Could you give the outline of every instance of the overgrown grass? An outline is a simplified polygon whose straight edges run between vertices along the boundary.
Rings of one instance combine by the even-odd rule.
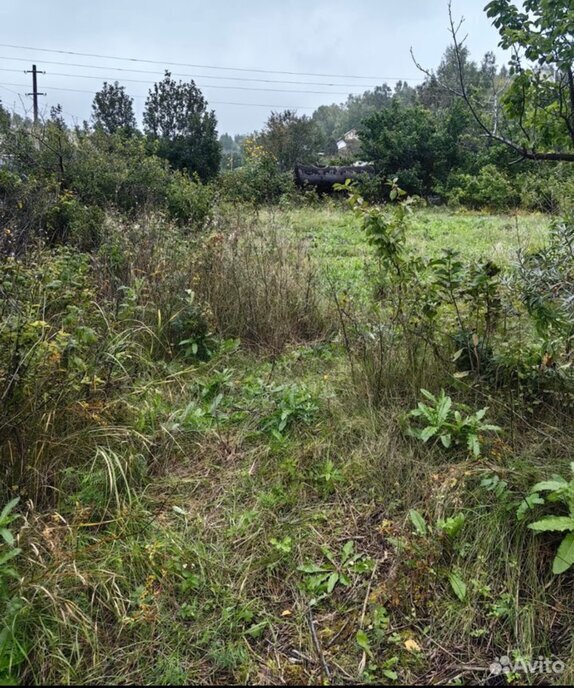
[[[505,433],[485,444],[482,458],[470,460],[415,441],[405,430],[405,414],[414,407],[420,387],[444,386],[440,364],[414,369],[399,340],[375,338],[371,349],[363,335],[374,314],[366,308],[377,282],[377,263],[351,215],[335,207],[218,218],[215,233],[196,242],[163,224],[117,227],[93,261],[70,279],[70,301],[82,309],[82,321],[65,322],[63,307],[44,295],[50,283],[46,276],[16,293],[27,323],[45,321],[26,346],[47,351],[31,371],[41,390],[15,379],[28,410],[25,425],[15,409],[4,407],[3,461],[11,467],[3,486],[6,496],[20,492],[19,554],[12,561],[20,580],[9,589],[21,602],[11,622],[11,643],[0,644],[0,672],[26,683],[249,683],[268,684],[485,682],[491,662],[509,652],[558,657],[568,665],[562,680],[574,679],[571,573],[555,579],[550,572],[556,544],[529,531],[515,514],[534,482],[568,468],[574,428],[569,409],[532,412],[513,398],[469,389],[464,378],[455,383],[456,394],[477,409],[486,406]],[[466,253],[510,261],[517,234],[514,219],[425,210],[415,216],[413,240],[424,254],[457,245]],[[98,343],[87,341],[79,349],[87,371],[65,368],[49,352],[61,329],[93,328]],[[533,215],[516,221],[526,244],[543,239],[547,220]],[[439,522],[462,513],[465,525],[451,538]],[[425,521],[424,533],[417,529],[408,514],[414,508]],[[58,256],[38,255],[36,264],[51,267]],[[452,586],[453,574],[464,584],[464,595]],[[13,380],[2,363],[4,390]],[[62,393],[49,382],[62,375]]]

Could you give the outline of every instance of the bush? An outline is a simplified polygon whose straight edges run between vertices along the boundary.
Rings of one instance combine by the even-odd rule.
[[[378,203],[386,201],[389,199],[390,188],[386,182],[387,180],[385,176],[380,174],[373,176],[366,174],[361,174],[356,181],[358,191],[365,200],[370,203]]]
[[[102,239],[102,233],[105,216],[104,212],[100,207],[83,205],[71,192],[65,192],[59,196],[56,203],[45,212],[45,237],[50,245],[61,244],[68,244],[87,251],[94,249],[99,245]]]
[[[11,254],[20,255],[25,249],[29,243],[43,236],[46,215],[50,208],[57,202],[58,194],[57,185],[53,182],[48,182],[40,180],[33,176],[23,178],[17,173],[4,169],[0,169],[0,258]]]
[[[203,185],[199,179],[191,179],[183,173],[175,173],[167,187],[166,200],[169,217],[182,226],[188,226],[192,229],[202,230],[208,226],[212,218],[214,202],[214,188],[209,185]]]
[[[480,173],[476,176],[456,173],[449,178],[447,185],[447,201],[452,204],[460,204],[472,209],[482,209],[487,208],[493,210],[502,211],[517,207],[520,202],[520,197],[514,182],[504,173],[500,171],[493,165],[487,165],[481,169]]]
[[[107,134],[100,129],[93,132],[86,130],[69,131],[59,122],[50,121],[37,133],[32,133],[23,126],[6,130],[0,152],[8,152],[10,165],[0,169],[0,227],[4,233],[0,236],[0,254],[21,253],[32,241],[43,240],[53,244],[69,243],[83,250],[94,250],[102,240],[105,211],[116,210],[131,217],[153,210],[165,210],[178,224],[200,230],[210,223],[214,201],[214,189],[169,168],[168,163],[155,155],[156,145],[137,135],[128,136],[124,133]]]
[[[295,188],[293,176],[290,172],[281,172],[274,160],[268,157],[247,160],[245,165],[237,169],[224,172],[220,179],[222,198],[233,203],[243,203],[258,206],[277,202],[285,194],[292,193]]]
[[[555,213],[567,212],[574,207],[574,171],[571,164],[562,163],[555,166],[536,167],[536,170],[520,174],[517,181],[520,192],[522,207],[527,210]]]
[[[114,207],[123,212],[133,214],[148,210],[164,207],[167,188],[173,176],[166,162],[153,155],[153,146],[150,152],[144,138],[140,136],[126,136],[120,132],[110,136],[99,130],[94,132],[77,132],[72,158],[66,172],[65,187],[74,191],[82,202],[103,208]]]

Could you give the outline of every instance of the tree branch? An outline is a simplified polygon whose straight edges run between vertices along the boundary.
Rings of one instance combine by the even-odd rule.
[[[453,88],[437,79],[433,72],[422,67],[415,57],[413,49],[411,47],[411,55],[416,68],[430,78],[434,78],[441,87],[457,97],[462,98],[467,105],[476,123],[489,139],[503,144],[518,153],[522,159],[545,161],[557,161],[574,162],[574,153],[558,151],[548,152],[537,152],[533,146],[528,147],[515,142],[501,135],[486,124],[469,96],[466,83],[461,49],[465,40],[460,41],[458,36],[464,20],[462,19],[456,26],[453,18],[452,5],[452,0],[449,0],[449,30],[452,36],[457,63],[460,90]],[[571,82],[571,95],[574,103],[574,76],[570,70]]]

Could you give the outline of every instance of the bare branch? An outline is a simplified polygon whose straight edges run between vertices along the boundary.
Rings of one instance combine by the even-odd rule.
[[[456,56],[460,89],[455,89],[451,86],[440,81],[433,72],[422,67],[415,57],[411,47],[411,56],[416,67],[428,77],[435,80],[442,88],[465,101],[476,123],[489,139],[502,143],[519,154],[521,160],[557,161],[574,162],[574,153],[564,152],[537,152],[528,134],[520,122],[521,129],[529,141],[530,147],[519,144],[503,136],[498,133],[498,110],[497,97],[495,101],[496,111],[494,121],[494,128],[490,127],[481,116],[469,95],[465,79],[462,49],[467,36],[460,40],[459,35],[464,19],[455,24],[452,8],[452,0],[449,0],[448,8],[449,16],[449,31],[452,37]],[[572,80],[572,95],[574,103],[574,74]]]

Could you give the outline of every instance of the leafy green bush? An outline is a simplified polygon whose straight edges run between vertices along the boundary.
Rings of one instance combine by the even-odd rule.
[[[65,187],[75,192],[80,201],[89,205],[94,205],[104,208],[114,207],[123,212],[131,214],[164,206],[167,187],[173,176],[166,161],[154,156],[155,148],[149,146],[142,136],[126,136],[120,132],[110,135],[98,130],[94,132],[78,132],[75,137],[69,163],[64,171],[64,179]]]
[[[67,244],[75,246],[81,250],[92,250],[100,244],[102,237],[105,215],[101,208],[82,204],[71,192],[64,192],[59,197],[56,203],[47,210],[45,216],[45,237],[50,245],[61,244]]]
[[[493,165],[487,165],[480,170],[479,174],[475,176],[468,174],[455,173],[451,175],[447,183],[447,200],[453,204],[460,204],[472,209],[481,209],[486,208],[501,211],[517,207],[520,202],[520,196],[514,182],[508,176]]]
[[[243,203],[257,206],[275,203],[285,194],[294,190],[294,182],[292,174],[288,172],[281,172],[275,161],[266,155],[255,159],[250,159],[240,168],[224,172],[220,178],[220,186],[223,199],[233,203]]]
[[[192,229],[200,230],[207,227],[212,217],[214,202],[214,190],[212,186],[202,184],[199,179],[191,179],[184,173],[175,173],[169,183],[166,190],[166,200],[168,213],[171,219],[175,220],[180,226],[188,226]]]
[[[166,210],[169,216],[181,225],[203,228],[210,222],[214,200],[213,187],[204,185],[182,173],[170,170],[168,163],[156,156],[157,143],[149,143],[140,135],[128,136],[122,131],[107,135],[100,127],[95,131],[84,130],[68,131],[60,121],[49,121],[36,135],[22,127],[7,130],[1,147],[11,154],[10,169],[2,169],[0,179],[0,226],[4,234],[0,236],[0,251],[20,253],[31,241],[44,240],[54,243],[68,243],[84,250],[94,250],[103,238],[104,212],[115,210],[132,217],[154,210]]]
[[[36,242],[44,236],[47,215],[57,202],[58,198],[58,188],[54,180],[43,180],[33,176],[23,177],[15,172],[5,169],[0,169],[0,257],[12,254],[20,255],[30,243]]]
[[[565,213],[573,209],[574,199],[574,172],[571,164],[562,163],[551,167],[545,166],[538,166],[535,170],[521,174],[517,179],[517,185],[520,190],[521,206],[527,210],[557,213],[561,212]]]

